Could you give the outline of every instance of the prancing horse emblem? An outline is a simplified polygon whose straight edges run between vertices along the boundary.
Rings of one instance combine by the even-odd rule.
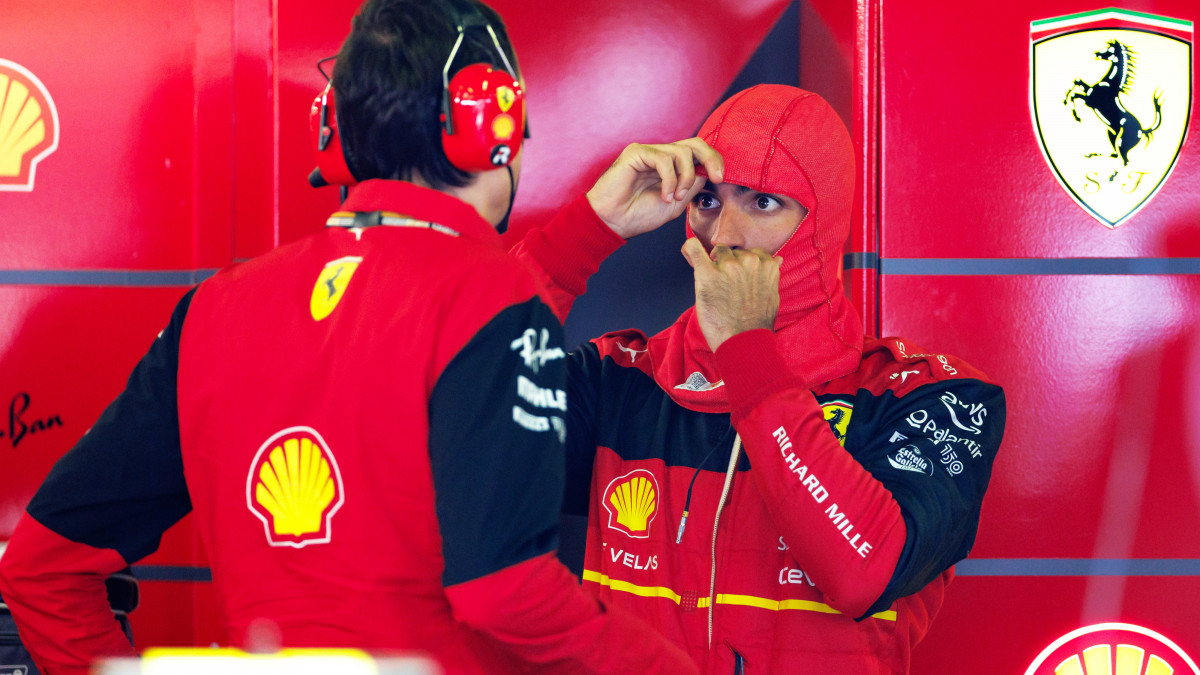
[[[1108,229],[1115,228],[1130,220],[1162,190],[1182,153],[1191,116],[1194,25],[1191,20],[1108,7],[1030,22],[1030,108],[1036,139],[1053,177],[1079,206]],[[1189,186],[1177,185],[1182,200],[1186,202]]]
[[[1129,163],[1129,153],[1144,139],[1149,143],[1153,134],[1162,124],[1162,90],[1156,90],[1153,96],[1155,115],[1154,123],[1148,128],[1142,127],[1139,121],[1125,106],[1121,100],[1122,93],[1128,95],[1134,78],[1136,56],[1128,46],[1116,40],[1109,40],[1106,49],[1095,53],[1096,59],[1109,61],[1110,65],[1104,77],[1094,85],[1089,85],[1080,79],[1076,79],[1064,98],[1064,104],[1069,106],[1076,122],[1082,121],[1076,108],[1076,102],[1081,100],[1088,107],[1109,127],[1108,140],[1114,152],[1109,157],[1120,158],[1126,167]],[[1088,157],[1100,156],[1100,153],[1090,153]]]

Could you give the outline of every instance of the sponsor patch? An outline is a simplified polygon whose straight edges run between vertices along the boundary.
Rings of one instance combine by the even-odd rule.
[[[506,114],[500,114],[492,121],[492,135],[499,141],[507,141],[511,139],[514,133],[515,127],[515,122],[511,116]]]
[[[1159,193],[1177,161],[1188,131],[1192,102],[1193,25],[1191,21],[1112,8],[1033,21],[1030,26],[1030,105],[1034,126],[1042,153],[1059,184],[1082,209],[1110,230],[1123,224]]]
[[[1057,639],[1040,653],[1026,671],[1024,675],[1200,675],[1200,671],[1192,658],[1173,642],[1159,633],[1137,625],[1121,623],[1103,623],[1077,629]]]
[[[958,428],[976,435],[981,434],[981,428],[988,413],[986,407],[981,404],[959,400],[951,391],[946,391],[939,398],[949,413],[951,421]]]
[[[0,58],[0,191],[33,191],[37,164],[58,149],[59,121],[55,104],[44,84],[28,69],[12,61]]]
[[[522,335],[510,343],[511,350],[516,351],[526,366],[536,374],[549,361],[565,358],[565,353],[560,347],[550,347],[550,331],[544,328],[539,332],[532,328],[527,328]]]
[[[551,389],[541,387],[523,375],[518,375],[517,390],[519,396],[532,405],[541,408],[553,408],[565,412],[567,408],[567,400],[565,391],[560,389]]]
[[[909,444],[887,457],[890,465],[896,469],[920,473],[931,476],[933,475],[933,463],[921,455],[920,451],[915,445]]]
[[[556,416],[543,416],[530,413],[519,405],[514,405],[512,409],[513,421],[522,427],[530,431],[539,433],[554,430],[559,439],[560,443],[565,443],[566,435],[566,424],[563,418]]]
[[[853,403],[842,400],[836,400],[822,405],[823,416],[828,422],[832,431],[840,444],[844,447],[845,443],[845,439],[853,408]]]
[[[496,101],[502,113],[507,113],[517,99],[513,89],[504,85],[500,85],[496,91]]]
[[[328,262],[318,276],[313,288],[310,301],[310,311],[312,318],[316,321],[322,320],[330,315],[338,305],[345,293],[352,277],[363,258],[350,256]]]
[[[699,370],[690,374],[683,383],[677,385],[673,388],[698,392],[709,391],[725,385],[722,379],[714,383],[709,381]]]
[[[659,490],[656,478],[650,471],[638,469],[613,479],[605,490],[601,504],[608,513],[608,527],[619,531],[633,538],[644,539],[649,538],[649,528],[659,511]]]
[[[630,359],[630,363],[635,363],[638,356],[647,353],[648,350],[639,350],[630,348],[618,342],[617,347],[623,352],[629,355]]]
[[[326,543],[331,539],[331,520],[344,502],[343,484],[335,457],[316,429],[300,426],[281,430],[266,440],[254,456],[247,479],[246,496],[248,509],[262,522],[269,545],[301,548],[307,545]]]

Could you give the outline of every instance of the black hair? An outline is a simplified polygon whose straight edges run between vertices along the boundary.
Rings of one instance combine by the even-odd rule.
[[[506,30],[497,12],[477,0],[366,0],[353,20],[351,31],[340,49],[331,79],[336,93],[336,115],[351,171],[360,180],[383,178],[411,180],[415,172],[435,189],[468,185],[472,175],[453,166],[442,151],[440,118],[443,95],[442,70],[457,37],[456,17],[470,13],[464,4],[472,5],[490,24],[514,69],[517,63]],[[451,79],[456,71],[473,63],[484,62],[503,67],[503,63],[485,27],[468,29],[449,71]]]

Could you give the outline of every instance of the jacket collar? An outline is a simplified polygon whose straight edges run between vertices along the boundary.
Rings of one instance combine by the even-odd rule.
[[[339,210],[359,212],[393,211],[415,219],[437,223],[455,230],[462,236],[502,248],[501,238],[494,228],[484,220],[472,206],[448,194],[411,183],[397,180],[371,179],[354,186]]]

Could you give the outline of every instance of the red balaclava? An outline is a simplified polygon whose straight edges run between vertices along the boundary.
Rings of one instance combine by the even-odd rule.
[[[812,387],[857,370],[863,342],[861,320],[843,293],[839,274],[843,247],[849,235],[855,176],[855,159],[849,132],[828,103],[815,93],[784,85],[758,85],[736,94],[717,108],[702,125],[698,135],[724,157],[724,182],[794,198],[809,210],[807,215],[775,254],[781,258],[780,304],[775,326],[777,348],[788,365]],[[657,383],[684,407],[705,412],[728,412],[729,406],[713,358],[691,307],[669,328],[650,339],[649,350]],[[689,224],[686,235],[694,236]]]

